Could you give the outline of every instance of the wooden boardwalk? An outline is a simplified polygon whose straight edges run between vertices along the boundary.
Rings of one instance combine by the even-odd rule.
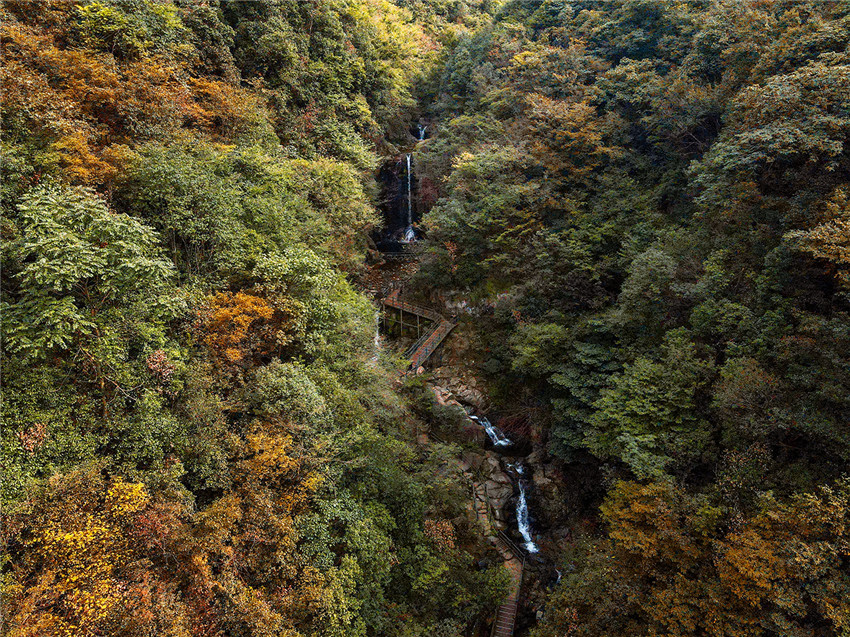
[[[400,291],[397,287],[381,302],[385,307],[389,307],[427,319],[433,324],[433,328],[422,336],[406,353],[411,362],[411,368],[415,370],[425,362],[454,328],[456,323],[445,318],[436,310],[404,301],[400,297]]]
[[[504,567],[508,570],[511,578],[511,586],[509,591],[498,610],[490,633],[490,637],[513,637],[522,584],[525,561],[525,553],[502,531],[497,531],[491,521],[491,511],[485,482],[477,482],[472,480],[472,500],[471,507],[483,534],[498,552],[502,559]],[[472,479],[471,473],[466,476]]]
[[[520,550],[514,543],[508,540],[501,532],[496,539],[496,547],[503,556],[505,568],[509,571],[511,578],[511,588],[507,596],[498,610],[490,637],[513,637],[523,577],[525,559]]]

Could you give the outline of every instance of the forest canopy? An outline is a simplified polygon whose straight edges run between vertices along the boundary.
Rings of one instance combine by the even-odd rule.
[[[850,288],[848,284],[850,137],[850,7],[844,2],[698,2],[519,0],[504,3],[489,25],[464,38],[451,53],[432,97],[442,127],[421,162],[438,191],[426,219],[430,254],[420,275],[421,283],[477,301],[476,331],[482,336],[483,368],[503,409],[533,422],[539,441],[567,469],[583,466],[601,469],[604,486],[583,484],[585,506],[603,533],[578,533],[561,554],[563,576],[534,635],[844,635],[850,630],[847,477],[850,464]]]
[[[364,283],[378,255],[372,233],[382,225],[379,169],[416,146],[418,269],[406,289],[454,314],[462,337],[478,348],[467,366],[505,430],[543,459],[531,484],[557,483],[558,498],[533,493],[546,548],[523,582],[528,594],[516,635],[606,637],[828,637],[850,635],[850,5],[846,0],[7,0],[0,10],[2,46],[2,442],[3,636],[464,637],[481,634],[511,589],[509,576],[468,514],[473,506],[461,469],[472,447],[420,438],[430,427],[457,428],[458,414],[430,406],[431,389],[392,354],[375,350],[376,309]]]
[[[3,471],[3,635],[455,635],[498,601],[505,587],[501,568],[474,570],[468,550],[481,540],[449,522],[465,511],[455,479],[436,484],[431,477],[445,462],[440,455],[423,456],[411,442],[417,418],[391,384],[396,372],[390,363],[372,363],[375,308],[354,284],[364,265],[369,230],[377,223],[371,172],[415,103],[411,87],[442,45],[416,23],[409,9],[383,0],[292,2],[182,2],[87,0],[76,2],[6,2],[3,9]],[[444,520],[459,541],[438,543],[425,521]],[[446,29],[465,27],[449,17]]]

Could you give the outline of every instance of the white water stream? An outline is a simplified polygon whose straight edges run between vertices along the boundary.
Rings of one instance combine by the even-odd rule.
[[[515,464],[507,463],[507,467],[515,470],[518,475],[518,483],[519,495],[517,500],[516,513],[518,530],[525,541],[523,547],[530,553],[536,553],[540,551],[533,539],[533,531],[530,519],[524,477],[525,468],[520,461]],[[469,417],[482,426],[495,447],[505,447],[514,444],[506,435],[486,418],[473,415]]]
[[[519,491],[519,496],[516,510],[518,529],[524,540],[525,540],[524,547],[529,553],[537,553],[539,550],[533,540],[525,489],[525,485],[522,477],[524,472],[524,468],[522,464],[518,463],[516,469],[520,477],[518,481]]]
[[[490,439],[495,447],[501,447],[513,444],[511,440],[505,436],[503,432],[493,425],[487,418],[472,415],[470,418],[481,424]]]

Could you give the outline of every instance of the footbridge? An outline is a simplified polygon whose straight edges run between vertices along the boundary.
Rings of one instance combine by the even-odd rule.
[[[411,368],[416,369],[423,364],[434,352],[456,325],[456,321],[446,318],[437,310],[406,301],[400,298],[400,289],[396,287],[382,302],[382,322],[386,331],[391,331],[394,327],[398,329],[400,335],[406,329],[415,330],[417,339],[405,353],[405,357],[411,361]]]

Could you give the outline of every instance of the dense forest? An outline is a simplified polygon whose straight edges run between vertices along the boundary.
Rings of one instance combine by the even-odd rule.
[[[480,442],[459,431],[486,413],[521,449],[533,480],[526,481],[540,552],[528,551],[516,634],[537,637],[834,637],[850,635],[850,2],[842,0],[5,0],[2,23],[2,632],[3,636],[468,637],[490,635],[512,586],[510,574],[470,513],[469,465]],[[448,361],[468,342],[462,373],[484,398],[446,405],[434,399],[434,365],[408,371],[399,346],[376,331],[375,274],[386,265],[374,237],[387,222],[386,175],[407,175],[407,219],[416,226],[416,267],[405,269],[404,293],[449,314],[458,325],[442,346]]]

